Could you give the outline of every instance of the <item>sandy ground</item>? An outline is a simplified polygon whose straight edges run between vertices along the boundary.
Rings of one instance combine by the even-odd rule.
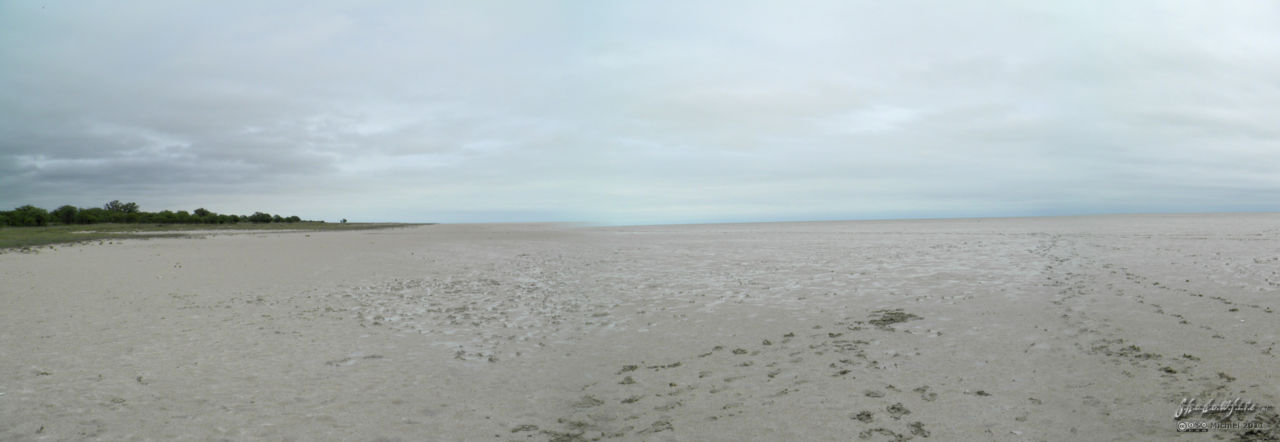
[[[795,223],[595,228],[548,225],[439,225],[371,231],[250,234],[60,246],[0,256],[0,440],[687,440],[1273,440],[1280,431],[1280,391],[1280,296],[1280,214]],[[1191,415],[1180,422],[1222,421],[1267,426],[1271,429],[1177,433],[1174,416],[1184,398],[1237,399],[1256,403],[1254,411]]]

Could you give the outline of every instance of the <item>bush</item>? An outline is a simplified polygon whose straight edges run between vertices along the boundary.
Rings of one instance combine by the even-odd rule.
[[[19,207],[8,213],[6,223],[12,226],[43,226],[47,225],[50,219],[49,212],[43,209],[29,205]]]
[[[71,224],[75,223],[79,209],[70,205],[64,205],[54,210],[51,214],[53,219],[63,224]]]
[[[195,209],[193,213],[182,210],[175,212],[168,210],[157,212],[142,212],[134,202],[124,203],[114,200],[101,207],[97,207],[81,209],[70,205],[64,205],[51,212],[28,204],[9,211],[0,211],[0,226],[44,226],[52,224],[141,223],[154,224],[234,224],[242,222],[265,223],[278,222],[296,223],[304,221],[298,216],[285,217],[257,211],[252,215],[224,215],[202,208]]]
[[[99,208],[90,208],[86,209],[83,209],[77,212],[75,218],[75,223],[80,224],[92,224],[110,221],[109,220],[106,215],[106,210]]]
[[[104,205],[104,209],[111,212],[130,213],[139,213],[139,206],[134,202],[122,203],[118,200],[114,200]]]

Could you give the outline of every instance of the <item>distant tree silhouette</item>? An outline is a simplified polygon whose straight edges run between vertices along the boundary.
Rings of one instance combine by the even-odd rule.
[[[108,222],[107,213],[108,213],[104,208],[92,208],[82,209],[76,214],[75,221],[76,224],[93,224],[97,223]]]
[[[29,205],[25,205],[6,213],[5,220],[6,224],[12,226],[43,226],[47,225],[50,219],[49,213],[44,209]]]
[[[0,211],[0,226],[42,226],[54,224],[139,223],[172,224],[182,223],[197,224],[233,224],[243,222],[265,223],[276,222],[294,223],[304,221],[296,215],[287,217],[257,211],[251,216],[242,215],[220,214],[203,208],[194,209],[193,213],[182,210],[177,211],[143,212],[135,202],[124,203],[118,200],[114,200],[99,207],[83,208],[67,205],[59,207],[51,212],[28,204],[9,211]]]
[[[102,207],[108,211],[126,213],[139,213],[139,207],[135,202],[122,203],[118,200],[113,200]]]
[[[70,205],[64,205],[51,212],[51,215],[54,219],[63,224],[72,224],[76,222],[76,217],[80,209]]]

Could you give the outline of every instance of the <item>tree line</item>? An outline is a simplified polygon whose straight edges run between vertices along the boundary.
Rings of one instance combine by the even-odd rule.
[[[25,205],[9,211],[0,211],[0,225],[15,226],[37,226],[111,223],[194,224],[280,223],[292,223],[304,221],[297,216],[284,217],[263,212],[256,212],[251,215],[218,214],[200,207],[191,212],[183,210],[176,211],[144,212],[133,202],[123,203],[115,199],[100,208],[79,208],[69,205],[64,205],[51,211],[30,205]]]

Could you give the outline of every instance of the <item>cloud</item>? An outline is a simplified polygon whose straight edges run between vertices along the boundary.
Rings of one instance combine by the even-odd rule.
[[[615,223],[1055,214],[1144,211],[1273,210],[1280,156],[1275,110],[1280,104],[1280,11],[1270,3],[1211,4],[1148,2],[1119,4],[986,2],[957,4],[812,1],[790,4],[724,2],[619,4],[550,2],[381,3],[325,1],[302,4],[235,2],[204,5],[163,2],[46,4],[10,2],[0,5],[0,64],[0,127],[0,206],[77,204],[91,207],[112,199],[134,200],[151,210],[203,207],[225,212],[280,211],[312,218],[441,221],[583,220]]]

